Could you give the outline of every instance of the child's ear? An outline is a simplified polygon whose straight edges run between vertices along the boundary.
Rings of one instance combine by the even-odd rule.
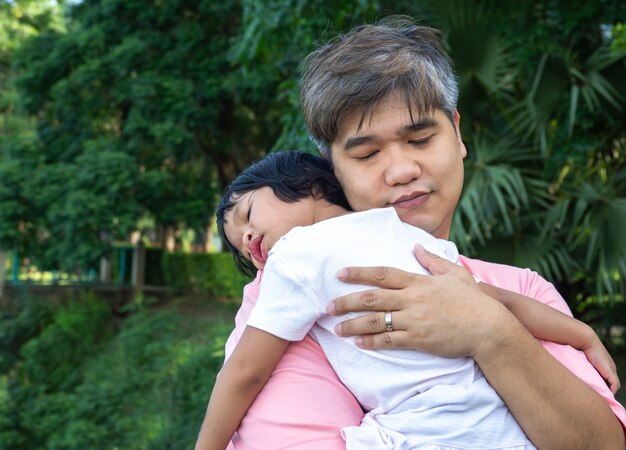
[[[321,188],[319,183],[315,182],[311,185],[309,192],[310,192],[311,199],[312,198],[315,200],[319,200],[323,198],[324,194],[322,188]]]

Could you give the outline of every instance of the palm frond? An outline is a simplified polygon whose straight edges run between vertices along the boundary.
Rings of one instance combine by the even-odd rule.
[[[554,237],[541,238],[537,233],[532,233],[530,229],[509,238],[501,237],[490,242],[488,246],[478,249],[478,256],[482,259],[512,265],[518,267],[529,268],[536,271],[550,281],[557,281],[566,279],[577,270],[578,266],[576,261],[568,251],[562,245],[559,239]]]
[[[513,82],[518,74],[510,48],[501,37],[500,31],[493,26],[493,12],[496,2],[485,2],[477,3],[460,0],[428,0],[423,2],[411,2],[401,3],[411,12],[426,19],[432,25],[445,31],[444,39],[449,48],[450,55],[454,62],[459,82],[462,103],[467,99],[473,99],[484,94],[507,97],[512,90]]]
[[[585,270],[595,274],[597,294],[607,293],[612,298],[621,287],[621,280],[626,274],[626,235],[624,231],[626,222],[626,198],[620,197],[618,191],[613,183],[603,183],[599,181],[582,183],[576,190],[574,195],[576,199],[573,213],[573,217],[577,226],[573,227],[568,238],[573,246],[583,249],[584,253],[583,263]]]
[[[491,237],[493,228],[502,227],[505,233],[509,234],[513,233],[515,217],[528,205],[529,199],[524,179],[520,168],[516,166],[518,162],[531,157],[528,149],[516,147],[511,140],[504,138],[496,140],[478,136],[472,141],[470,153],[466,166],[466,181],[455,221],[455,228],[463,230],[462,242],[476,241],[482,245]]]

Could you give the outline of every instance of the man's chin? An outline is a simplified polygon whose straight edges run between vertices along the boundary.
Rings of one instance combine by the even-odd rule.
[[[431,234],[432,234],[435,228],[432,223],[433,221],[414,211],[410,211],[403,209],[396,208],[396,213],[397,211],[399,219],[403,222],[421,229]]]

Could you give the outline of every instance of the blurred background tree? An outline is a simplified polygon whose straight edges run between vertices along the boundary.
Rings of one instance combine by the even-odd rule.
[[[574,309],[605,324],[622,307],[626,268],[626,188],[624,110],[626,67],[626,3],[615,0],[585,1],[548,0],[512,2],[444,0],[404,1],[314,0],[184,1],[99,0],[69,3],[34,1],[0,1],[3,25],[0,64],[2,130],[0,136],[0,247],[25,253],[40,264],[73,269],[89,267],[118,240],[126,239],[130,233],[190,229],[206,236],[218,195],[229,180],[250,162],[275,149],[311,149],[299,110],[297,91],[300,61],[314,46],[351,27],[399,12],[439,29],[455,63],[461,88],[460,108],[463,137],[469,149],[464,193],[454,221],[452,238],[465,254],[535,269],[555,283]]]

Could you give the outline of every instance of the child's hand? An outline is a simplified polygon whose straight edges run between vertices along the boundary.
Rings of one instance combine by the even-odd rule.
[[[585,354],[588,360],[605,380],[614,395],[620,387],[620,381],[617,372],[616,364],[596,334],[594,332],[594,339],[587,345],[581,349]]]

